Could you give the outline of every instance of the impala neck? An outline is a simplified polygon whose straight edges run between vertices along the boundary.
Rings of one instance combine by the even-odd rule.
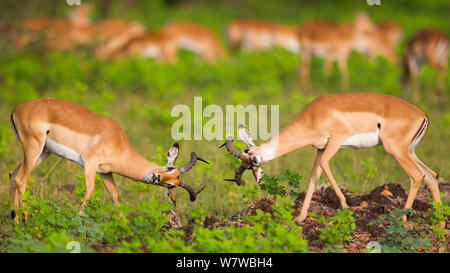
[[[119,164],[115,164],[114,168],[116,173],[134,180],[142,182],[147,182],[147,178],[149,173],[156,169],[161,167],[149,161],[139,154],[135,149],[130,146],[129,151],[123,154],[119,162]]]
[[[308,146],[313,145],[314,141],[313,140],[314,138],[310,126],[306,125],[306,124],[301,116],[300,116],[292,122],[279,133],[279,134],[260,146],[260,154],[262,155],[264,163],[282,156],[286,154],[301,148]]]

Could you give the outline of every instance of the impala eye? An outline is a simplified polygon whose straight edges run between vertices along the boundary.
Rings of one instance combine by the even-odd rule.
[[[168,171],[170,172],[174,170],[176,168],[172,167],[168,167]]]
[[[247,153],[248,155],[249,149],[245,149],[244,152],[245,153]]]

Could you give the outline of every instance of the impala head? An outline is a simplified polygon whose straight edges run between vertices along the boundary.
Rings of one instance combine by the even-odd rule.
[[[179,186],[185,189],[189,193],[191,201],[195,201],[198,194],[204,189],[206,185],[201,188],[200,190],[196,191],[190,186],[182,180],[180,178],[181,175],[187,172],[196,164],[197,160],[210,164],[207,161],[197,156],[195,152],[192,152],[190,160],[184,167],[180,168],[175,168],[175,162],[178,156],[179,152],[179,146],[176,142],[169,150],[167,153],[168,162],[165,167],[161,167],[149,173],[146,178],[147,183],[154,184],[168,188],[168,195],[176,205],[176,187]]]
[[[243,28],[241,24],[237,22],[231,22],[227,27],[227,35],[228,41],[231,46],[236,46],[242,41],[243,37]]]
[[[356,29],[360,34],[365,35],[372,35],[377,29],[376,25],[372,22],[370,18],[366,13],[362,12],[356,12],[355,17],[354,21],[356,26]]]
[[[239,151],[233,147],[232,143],[234,139],[230,135],[226,140],[224,144],[219,147],[225,146],[229,153],[235,157],[240,159],[242,162],[240,166],[236,171],[234,179],[224,179],[227,181],[233,181],[240,185],[245,184],[245,180],[242,179],[242,175],[245,170],[251,169],[254,177],[259,184],[263,176],[264,172],[259,166],[264,163],[261,153],[260,147],[256,146],[253,141],[247,129],[240,123],[238,131],[239,136],[244,143],[246,144],[247,148],[243,151]]]

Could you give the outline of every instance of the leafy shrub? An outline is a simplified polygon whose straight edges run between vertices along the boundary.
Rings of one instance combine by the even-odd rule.
[[[262,190],[263,190],[270,194],[275,195],[279,195],[286,196],[288,195],[295,198],[298,194],[298,187],[302,176],[296,173],[286,170],[284,174],[272,176],[265,175],[262,180],[264,183],[260,185]],[[280,184],[287,181],[290,189],[289,192],[284,185]]]
[[[383,236],[378,237],[378,241],[380,244],[381,252],[386,253],[393,253],[416,252],[419,247],[424,248],[428,247],[430,243],[427,239],[421,238],[417,238],[414,233],[410,232],[403,221],[402,218],[403,215],[413,214],[416,212],[412,209],[397,209],[392,213],[387,215],[385,214],[379,216],[378,220],[377,220],[368,224],[370,225],[377,225],[382,224],[386,226]]]
[[[430,229],[434,232],[436,238],[443,242],[445,241],[446,237],[448,231],[443,227],[441,225],[446,223],[450,214],[450,206],[448,200],[447,202],[445,201],[440,204],[436,202],[432,201],[432,207],[429,212],[431,213],[430,221],[431,221]]]
[[[215,228],[209,229],[203,227],[197,224],[194,229],[194,240],[191,245],[194,252],[235,252],[239,253],[244,252],[261,252],[265,253],[270,252],[306,252],[307,248],[307,241],[302,238],[302,229],[293,222],[291,211],[293,205],[293,201],[279,196],[273,206],[273,215],[264,212],[258,209],[256,215],[252,216],[248,218],[249,224],[241,227],[232,225],[224,227],[223,230]],[[201,223],[201,214],[192,215],[196,219],[195,223]]]
[[[328,247],[335,247],[340,245],[350,239],[350,234],[355,230],[356,226],[354,222],[353,211],[346,208],[342,209],[338,209],[336,216],[331,217],[325,220],[326,227],[320,229],[321,234],[319,237],[319,239],[327,243]]]
[[[89,247],[76,241],[72,241],[72,236],[68,235],[66,231],[63,230],[58,232],[53,232],[48,235],[43,242],[41,241],[31,239],[27,240],[22,239],[22,240],[13,239],[12,247],[11,245],[10,250],[16,253],[58,253],[77,252],[81,253],[92,252],[93,250]]]

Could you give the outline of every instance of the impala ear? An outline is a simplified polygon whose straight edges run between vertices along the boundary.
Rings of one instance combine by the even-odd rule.
[[[179,153],[179,147],[178,143],[175,143],[169,150],[167,153],[168,162],[167,165],[169,167],[174,167],[174,165]]]
[[[248,148],[255,146],[256,146],[253,141],[251,136],[249,132],[245,127],[244,125],[240,124],[239,123],[238,130],[238,134],[240,139],[245,143]]]

